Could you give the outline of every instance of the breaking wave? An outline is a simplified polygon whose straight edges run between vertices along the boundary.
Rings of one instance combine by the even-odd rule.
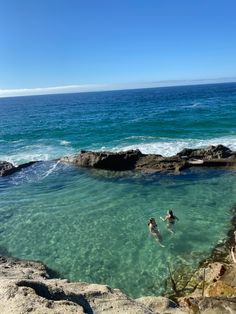
[[[217,138],[200,140],[201,139],[160,139],[159,141],[151,142],[142,142],[134,144],[128,145],[121,145],[116,147],[111,150],[114,151],[123,151],[133,149],[139,149],[142,153],[149,154],[160,154],[164,156],[170,156],[174,155],[180,151],[185,148],[201,148],[206,147],[210,145],[216,145],[221,144],[226,146],[233,150],[236,150],[236,136],[230,137],[221,137]]]

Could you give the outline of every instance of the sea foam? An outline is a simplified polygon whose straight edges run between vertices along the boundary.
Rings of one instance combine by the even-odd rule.
[[[185,148],[202,148],[206,147],[210,145],[216,145],[221,144],[226,146],[233,150],[236,150],[236,139],[235,135],[230,137],[222,137],[210,139],[160,139],[154,142],[141,142],[136,144],[126,145],[122,146],[122,145],[112,148],[112,151],[124,151],[134,149],[139,149],[142,153],[147,154],[160,154],[164,156],[172,156],[179,152]]]

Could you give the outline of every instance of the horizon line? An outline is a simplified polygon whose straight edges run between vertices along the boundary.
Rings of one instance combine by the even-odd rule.
[[[133,82],[124,83],[102,84],[79,84],[59,86],[47,87],[26,88],[6,89],[0,89],[0,98],[16,97],[25,96],[37,96],[44,95],[63,94],[93,92],[107,91],[124,90],[140,89],[165,87],[178,86],[199,85],[223,83],[232,83],[236,82],[235,76],[230,78],[201,79],[186,80],[171,80],[155,81]]]

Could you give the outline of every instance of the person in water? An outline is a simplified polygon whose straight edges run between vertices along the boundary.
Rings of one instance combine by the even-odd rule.
[[[155,237],[158,242],[159,242],[160,246],[164,247],[161,242],[162,242],[162,238],[160,233],[158,229],[157,230],[157,225],[155,220],[154,218],[150,218],[148,224],[149,230],[151,234]]]
[[[167,222],[167,226],[168,230],[172,233],[174,233],[174,231],[172,230],[176,220],[179,220],[177,216],[174,215],[172,210],[168,210],[167,213],[168,214],[164,217],[166,218],[160,217],[161,220],[165,222],[166,220]]]

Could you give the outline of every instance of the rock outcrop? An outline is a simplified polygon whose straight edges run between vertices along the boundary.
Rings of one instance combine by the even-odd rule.
[[[70,157],[65,157],[60,160],[70,162],[82,167],[91,167],[100,169],[115,170],[115,171],[130,170],[134,169],[136,163],[143,154],[138,150],[128,150],[130,151],[116,153],[112,152],[102,152],[82,151],[77,155]]]
[[[195,158],[193,159],[200,159],[207,160],[227,158],[234,156],[235,156],[235,153],[227,147],[223,145],[219,145],[215,146],[210,146],[204,149],[189,149],[185,148],[180,152],[176,155],[182,158],[189,159]]]
[[[150,172],[178,172],[191,167],[236,167],[236,152],[231,151],[230,149],[222,145],[218,145],[216,146],[210,146],[205,149],[184,149],[176,155],[171,157],[164,157],[160,155],[150,154],[143,154],[138,150],[133,150],[122,152],[102,152],[82,151],[78,154],[73,156],[61,158],[61,162],[69,162],[81,167],[90,167],[94,168],[118,171],[123,170],[136,170]]]
[[[234,152],[228,148],[222,145],[218,145],[216,146],[210,146],[204,149],[185,149],[174,156],[166,157],[156,154],[143,154],[138,150],[133,150],[117,152],[111,152],[105,151],[101,152],[87,151],[82,150],[79,154],[63,157],[59,159],[61,162],[74,164],[80,167],[85,167],[108,170],[117,171],[136,170],[146,172],[173,172],[178,173],[183,170],[192,167],[215,167],[236,168],[236,152]],[[37,161],[34,161],[23,164],[17,167],[6,161],[0,161],[0,176],[4,176],[9,175],[22,169],[30,166]]]

